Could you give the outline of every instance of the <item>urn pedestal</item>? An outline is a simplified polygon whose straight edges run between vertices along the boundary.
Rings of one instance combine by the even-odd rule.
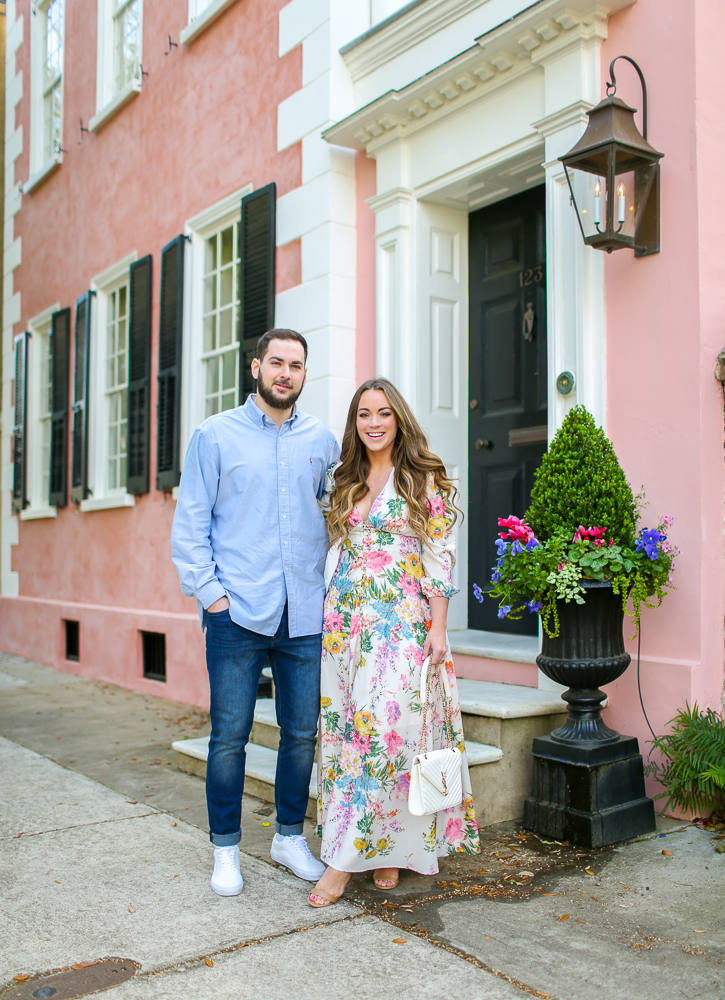
[[[558,636],[553,639],[544,634],[541,653],[537,658],[538,667],[550,678],[569,687],[563,696],[568,705],[567,723],[550,734],[533,740],[533,794],[525,801],[523,826],[545,836],[585,847],[600,847],[655,831],[654,803],[645,794],[643,761],[636,737],[623,736],[606,726],[601,717],[601,706],[607,695],[598,688],[619,678],[630,664],[630,656],[624,649],[622,600],[607,583],[581,581],[586,591],[584,604],[557,602],[560,626]]]

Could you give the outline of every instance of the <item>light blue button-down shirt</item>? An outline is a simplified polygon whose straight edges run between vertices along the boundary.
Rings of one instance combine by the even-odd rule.
[[[287,601],[290,637],[321,633],[324,595],[324,569],[328,547],[327,531],[318,501],[322,496],[326,470],[339,456],[339,446],[333,434],[319,420],[295,408],[293,415],[279,430],[250,397],[243,406],[210,417],[194,432],[185,459],[172,531],[172,559],[178,571],[183,593],[196,598],[202,611],[224,596],[229,599],[231,619],[244,628],[266,636],[275,635]]]

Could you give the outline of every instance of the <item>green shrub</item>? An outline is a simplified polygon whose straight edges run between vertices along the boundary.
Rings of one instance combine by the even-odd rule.
[[[666,799],[665,810],[672,804],[696,814],[703,814],[713,810],[722,809],[725,803],[725,718],[711,709],[700,712],[696,702],[691,710],[687,704],[669,723],[674,728],[668,734],[649,741],[662,755],[660,762],[650,761],[645,772],[657,779],[666,789],[656,797]]]
[[[541,542],[563,533],[571,538],[579,526],[607,528],[606,541],[614,540],[632,546],[637,518],[634,497],[610,441],[584,406],[577,406],[570,410],[536,473],[530,505],[525,517]]]

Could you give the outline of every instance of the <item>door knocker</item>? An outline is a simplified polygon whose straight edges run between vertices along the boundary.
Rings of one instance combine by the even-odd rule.
[[[533,342],[533,330],[535,315],[532,302],[528,302],[526,310],[523,317],[523,333],[524,339],[528,342]]]

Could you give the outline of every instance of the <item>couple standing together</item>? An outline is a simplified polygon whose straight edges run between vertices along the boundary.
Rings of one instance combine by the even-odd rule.
[[[455,492],[441,461],[428,450],[426,437],[396,387],[384,379],[368,380],[357,389],[350,406],[341,451],[330,429],[295,406],[306,380],[307,342],[298,332],[274,329],[260,337],[251,367],[258,389],[243,406],[209,417],[194,433],[185,460],[172,534],[172,554],[185,594],[196,597],[206,635],[211,723],[206,789],[211,841],[216,849],[211,886],[219,895],[237,895],[243,887],[239,858],[246,747],[253,723],[258,681],[266,659],[271,661],[280,738],[275,785],[276,829],[270,856],[301,878],[318,883],[308,897],[311,906],[327,906],[339,900],[352,873],[371,870],[378,889],[395,887],[401,869],[436,874],[439,855],[480,849],[473,802],[469,795],[456,807],[434,815],[412,816],[407,803],[411,767],[421,736],[420,670],[425,658],[448,674],[451,692],[451,722],[456,745],[463,745],[461,714],[446,632],[447,605],[453,593]],[[302,831],[320,721],[318,773],[318,829],[324,866],[312,856]],[[444,708],[439,683],[430,698],[428,737],[432,747],[443,744]],[[325,594],[324,568],[331,547],[337,565]]]

